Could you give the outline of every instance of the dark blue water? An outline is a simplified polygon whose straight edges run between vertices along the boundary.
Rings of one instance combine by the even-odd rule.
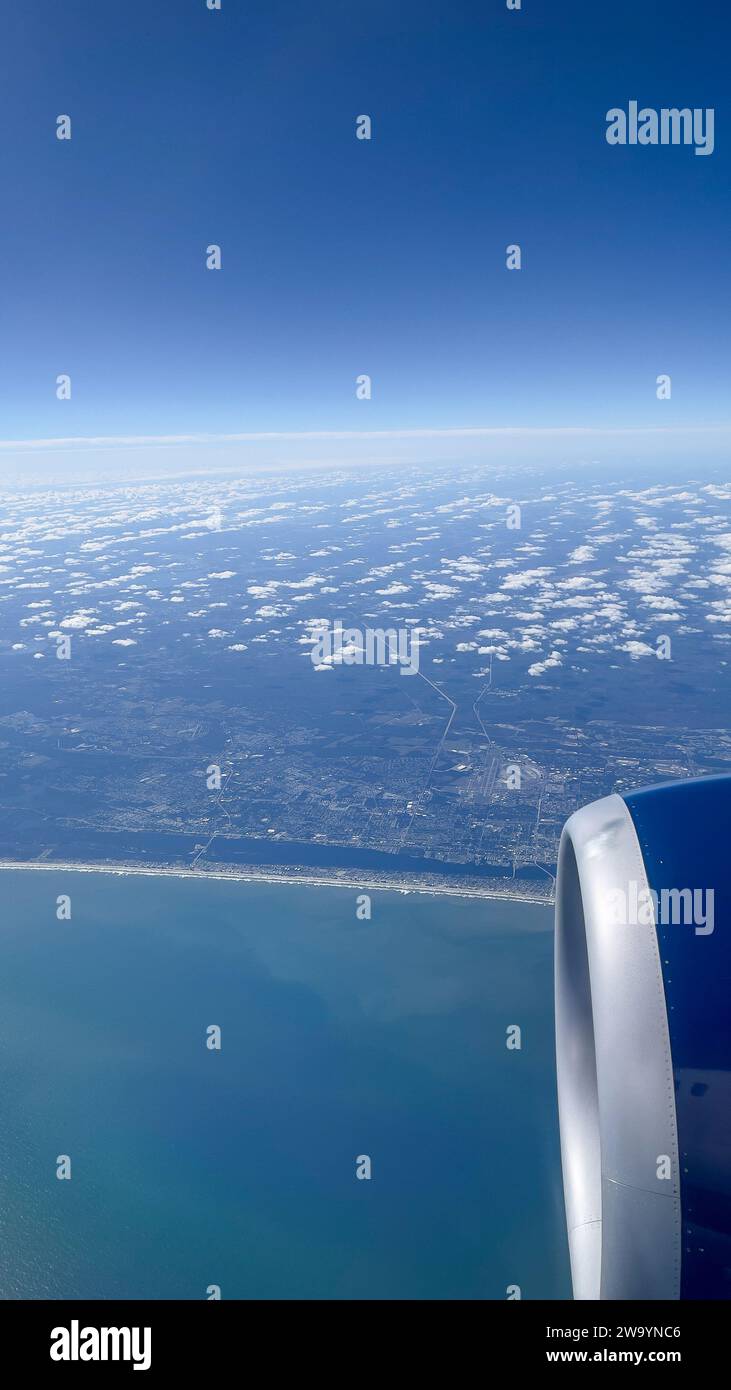
[[[354,890],[82,873],[4,871],[0,984],[0,1297],[205,1299],[208,1285],[219,1284],[224,1298],[505,1298],[507,1285],[519,1284],[524,1298],[568,1297],[553,1058],[551,915],[529,904],[374,893],[372,921],[356,920]],[[71,922],[56,920],[56,898],[71,894]],[[506,1050],[506,1027],[522,1027],[522,1050]],[[56,1179],[56,1159],[63,1153],[71,1158],[71,1181]],[[371,1157],[372,1180],[356,1180],[356,1157]],[[210,1023],[222,1028],[221,1052],[205,1047]]]

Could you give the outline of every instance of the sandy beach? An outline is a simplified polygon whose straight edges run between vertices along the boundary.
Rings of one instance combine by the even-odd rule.
[[[510,901],[518,901],[542,907],[552,906],[553,898],[542,899],[534,895],[517,892],[501,892],[489,889],[444,885],[429,885],[412,879],[405,883],[385,882],[364,876],[359,878],[315,875],[307,873],[297,874],[275,874],[254,869],[220,868],[205,870],[146,865],[110,864],[92,864],[43,860],[27,861],[0,860],[0,870],[27,870],[63,873],[102,873],[120,876],[169,876],[186,879],[216,880],[342,888],[356,891],[414,893],[430,895]]]

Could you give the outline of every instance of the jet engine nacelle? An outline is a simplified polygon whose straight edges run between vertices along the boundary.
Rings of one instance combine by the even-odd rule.
[[[731,775],[674,782],[623,796],[611,795],[580,810],[567,821],[560,844],[556,904],[555,972],[557,1069],[564,1192],[574,1295],[578,1299],[731,1298]]]

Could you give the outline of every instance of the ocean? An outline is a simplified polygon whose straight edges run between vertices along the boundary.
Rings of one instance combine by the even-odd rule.
[[[0,1223],[0,1298],[205,1299],[216,1292],[233,1299],[504,1299],[516,1284],[523,1298],[570,1298],[560,1170],[553,1043],[551,911],[528,903],[381,891],[371,894],[371,920],[358,919],[355,889],[91,872],[3,870],[0,987]],[[507,1031],[518,1025],[521,1048],[506,1047]],[[211,1027],[220,1028],[220,1051],[208,1046]],[[70,898],[70,918],[57,901]]]

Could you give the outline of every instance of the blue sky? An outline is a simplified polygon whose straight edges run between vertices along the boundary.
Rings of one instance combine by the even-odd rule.
[[[202,0],[133,0],[112,7],[95,0],[30,0],[2,8],[3,201],[0,312],[1,351],[0,440],[80,436],[517,426],[696,427],[728,420],[729,312],[728,8],[725,3],[525,0],[522,12],[509,12],[502,0],[371,0],[367,3],[224,0],[221,13],[210,13]],[[705,159],[688,147],[609,148],[605,112],[632,99],[646,106],[715,107],[717,148]],[[516,241],[523,247],[524,269],[507,272],[504,247]],[[374,120],[371,142],[355,140],[355,117],[365,112]],[[373,399],[356,401],[354,383],[360,372],[372,375]],[[72,400],[57,401],[54,380],[64,371],[72,377]],[[222,245],[223,270],[205,270],[205,247]],[[673,376],[672,401],[656,401],[657,374]],[[54,138],[59,113],[72,116],[72,141]]]

